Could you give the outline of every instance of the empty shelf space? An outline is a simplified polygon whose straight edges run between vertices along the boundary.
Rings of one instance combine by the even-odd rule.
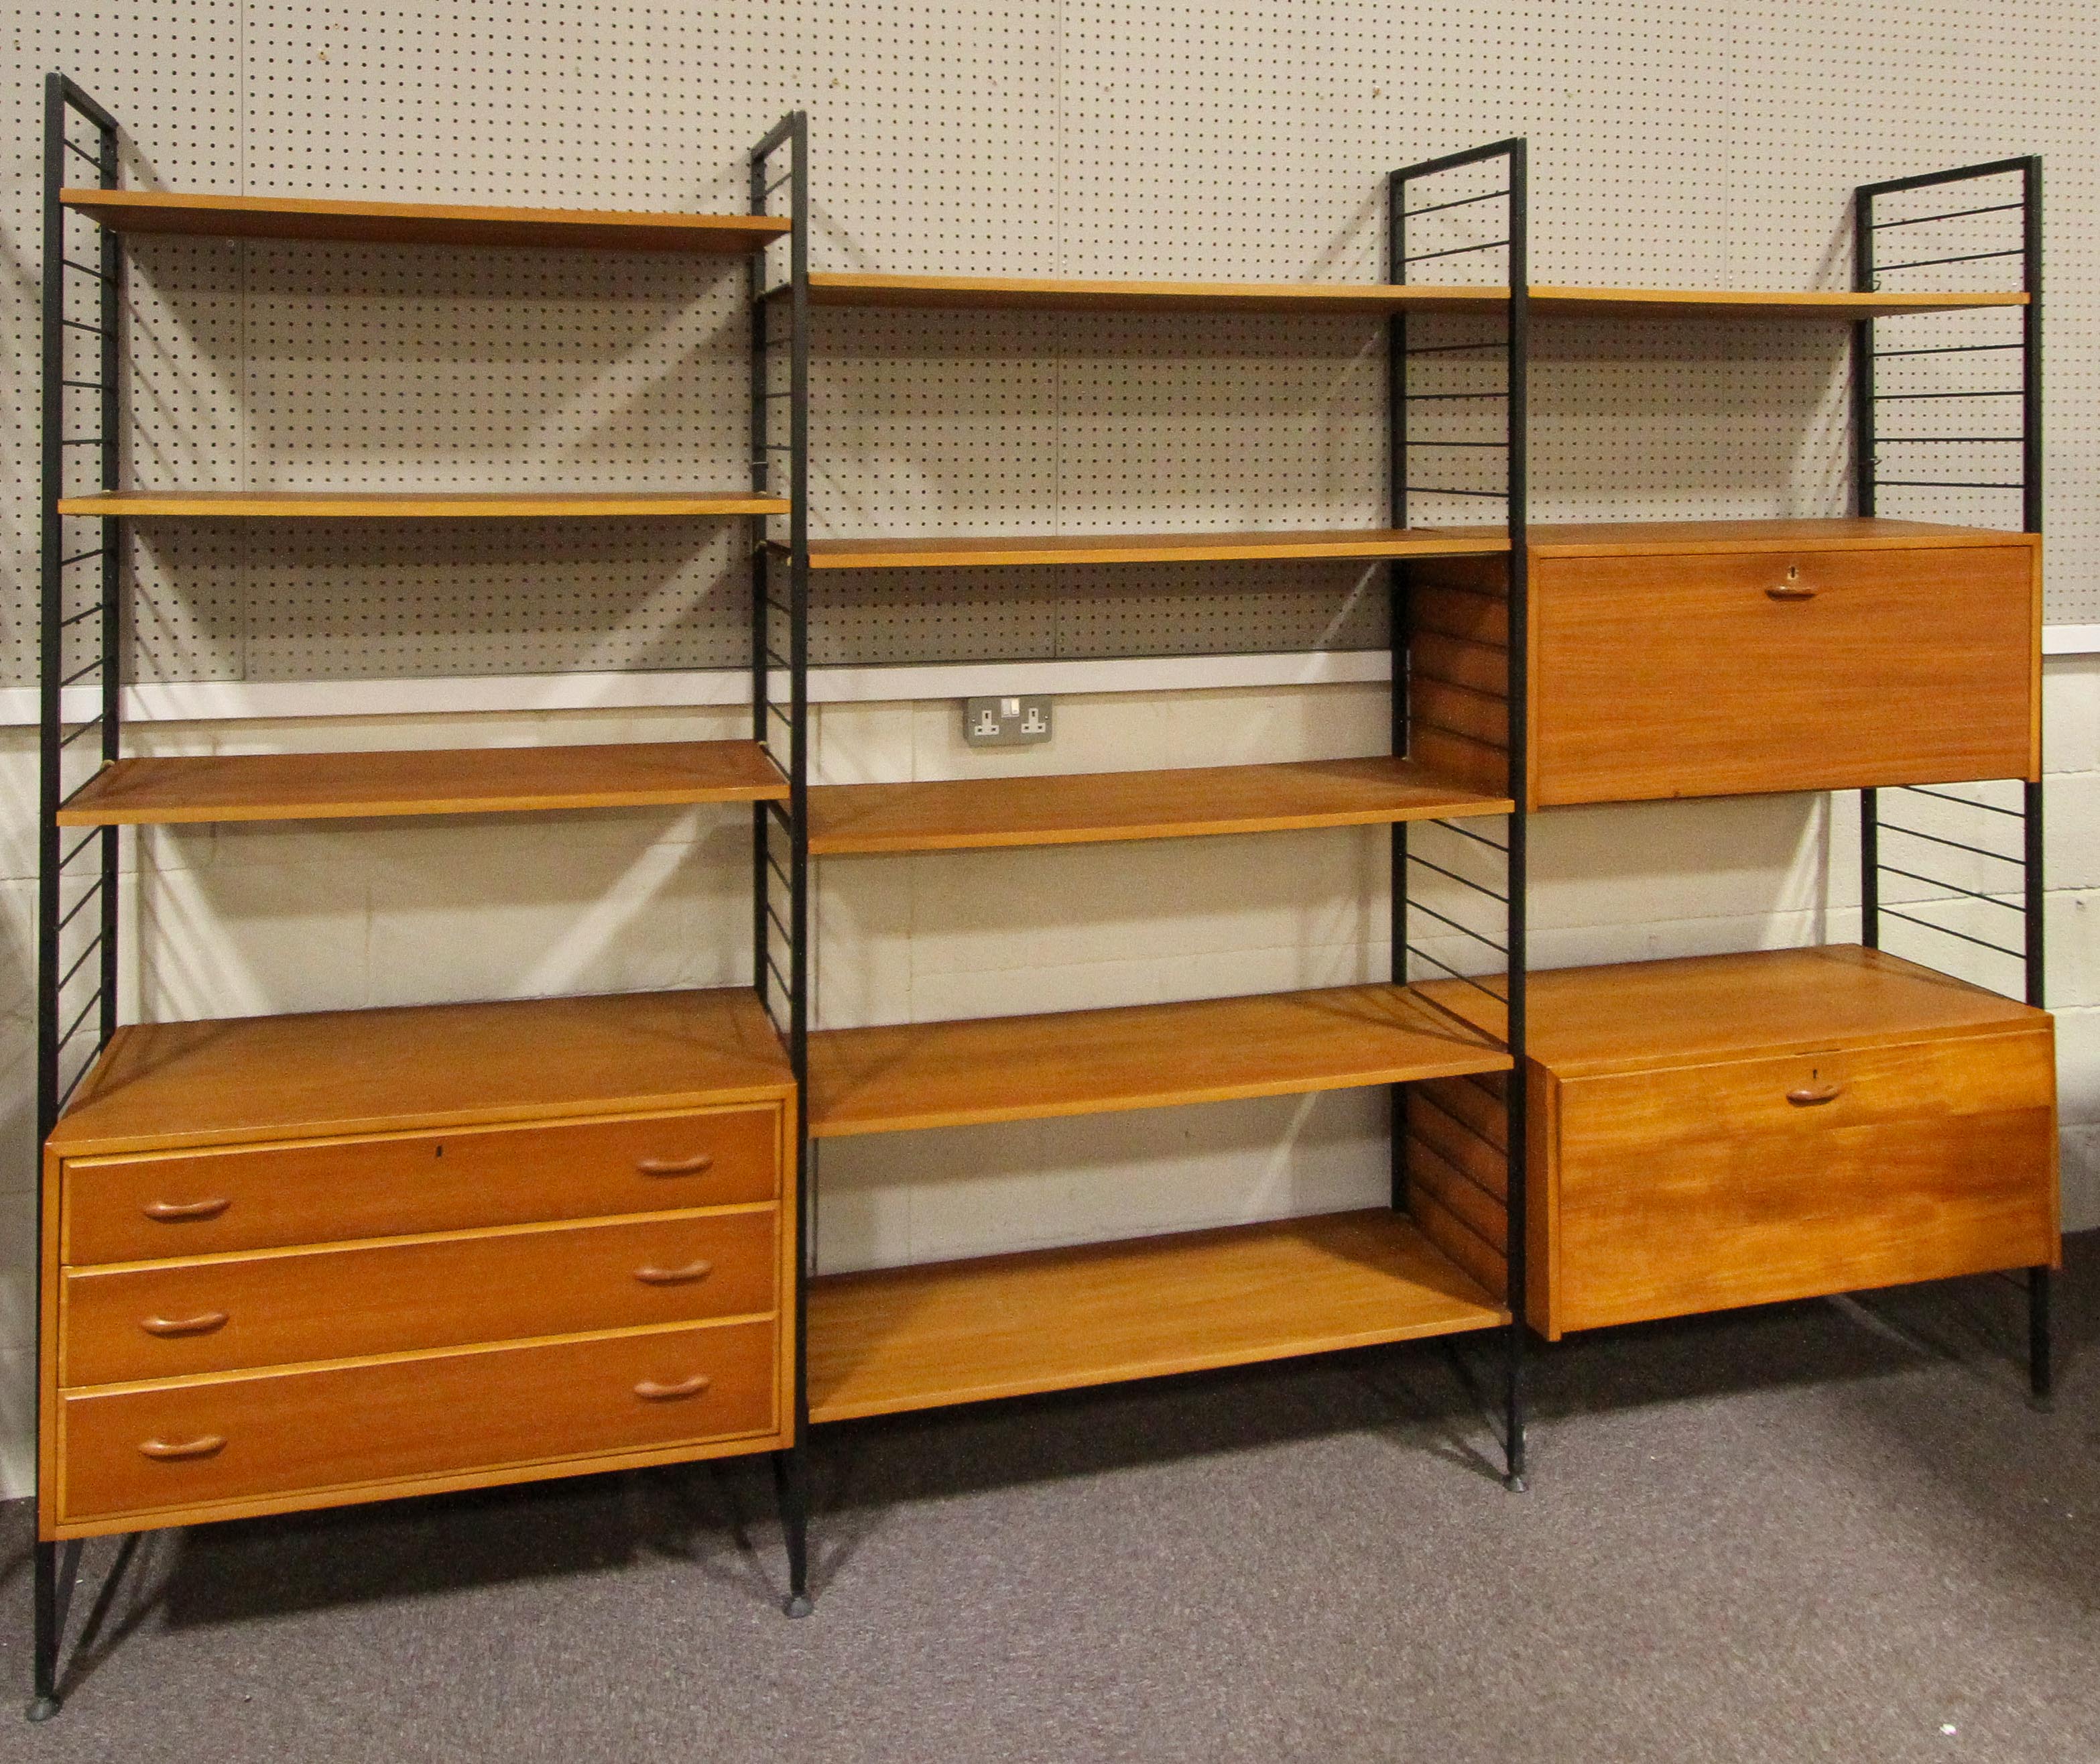
[[[1181,281],[841,273],[816,273],[809,277],[810,300],[819,306],[977,310],[1224,312],[1233,311],[1381,315],[1401,310],[1440,312],[1493,311],[1507,304],[1507,289],[1486,286],[1401,286],[1388,284],[1248,283]]]
[[[791,506],[787,499],[742,492],[541,493],[200,491],[108,490],[61,498],[56,506],[61,515],[94,517],[226,519],[572,519],[704,517],[786,514]]]
[[[117,232],[227,237],[493,247],[725,254],[748,254],[791,229],[785,218],[379,201],[70,188],[61,192],[63,204]]]
[[[1937,523],[1875,517],[1532,524],[1526,533],[1529,551],[1535,557],[1560,558],[1798,551],[1856,551],[2039,544],[2039,536]]]
[[[808,1111],[812,1136],[826,1137],[1120,1111],[1321,1090],[1508,1069],[1511,1060],[1498,1043],[1422,1001],[1406,987],[1385,984],[1034,1015],[823,1031],[810,1037]]]
[[[1547,286],[1533,285],[1529,295],[1533,312],[1544,316],[1635,320],[1689,318],[1749,321],[1786,321],[1851,322],[1868,318],[2025,305],[2028,297],[2023,293],[1774,292]]]
[[[812,1420],[827,1421],[1181,1373],[1494,1327],[1508,1313],[1401,1215],[1381,1209],[817,1279],[809,1298],[809,1386]]]
[[[1454,528],[1285,530],[1221,533],[1037,535],[824,540],[811,543],[810,564],[814,569],[875,569],[1345,559],[1370,559],[1500,554],[1510,548],[1506,528],[1485,526]]]
[[[810,792],[810,851],[816,855],[919,851],[1091,842],[1381,824],[1402,820],[1508,813],[1512,804],[1439,776],[1408,758],[1377,758],[1141,771],[1074,774],[821,787]]]
[[[785,799],[788,784],[755,741],[368,752],[138,758],[117,760],[101,771],[60,808],[57,822],[74,826],[473,814]]]

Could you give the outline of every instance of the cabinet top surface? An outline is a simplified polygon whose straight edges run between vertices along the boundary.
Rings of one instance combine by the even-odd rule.
[[[2038,1028],[2050,1022],[2048,1014],[1894,956],[1852,944],[1537,971],[1530,976],[1528,992],[1528,1057],[1562,1078],[1771,1054]],[[1476,1020],[1500,1010],[1456,981],[1421,984],[1416,990]]]
[[[585,1116],[788,1098],[792,1077],[778,1037],[753,992],[734,988],[354,1010],[122,1027],[52,1133],[51,1149],[71,1156]]]
[[[1926,549],[1979,546],[2040,546],[2040,534],[1874,516],[1827,518],[1530,524],[1526,531],[1531,554],[1542,558],[1765,551]]]

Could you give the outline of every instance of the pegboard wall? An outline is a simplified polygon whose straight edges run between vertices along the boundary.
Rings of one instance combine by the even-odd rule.
[[[1848,193],[1853,183],[2033,151],[2047,161],[2049,617],[2100,623],[2099,322],[2088,70],[2100,60],[2100,11],[2050,1],[1567,0],[1550,8],[1405,0],[1263,0],[1132,8],[1101,0],[777,0],[743,7],[527,0],[393,6],[112,0],[27,14],[8,38],[7,371],[19,420],[0,439],[10,604],[0,674],[33,678],[41,75],[68,70],[126,125],[125,182],[174,189],[633,208],[740,209],[748,146],[789,107],[812,118],[814,267],[962,273],[1366,280],[1381,274],[1384,173],[1395,165],[1514,132],[1531,138],[1533,276],[1541,282],[1796,288],[1849,286]],[[158,240],[136,246],[129,289],[128,480],[217,488],[670,488],[746,481],[742,266],[707,260]],[[818,535],[1348,524],[1383,515],[1383,358],[1379,328],[1354,320],[840,312],[818,315],[813,389],[813,529]],[[136,679],[277,680],[736,665],[743,655],[745,582],[730,531],[678,523],[512,528],[438,524],[277,528],[159,524],[135,547],[130,672]],[[1844,505],[1846,380],[1842,337],[1793,327],[1552,324],[1534,331],[1533,518],[1823,514]],[[812,638],[820,664],[1365,647],[1383,642],[1382,609],[1360,568],[1245,567],[822,578]],[[1886,510],[2009,524],[2007,502],[1945,494]]]

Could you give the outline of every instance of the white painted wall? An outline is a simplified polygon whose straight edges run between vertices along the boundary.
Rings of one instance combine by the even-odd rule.
[[[152,832],[130,848],[126,1016],[180,1017],[740,982],[748,978],[747,820],[732,811],[540,815],[505,820]],[[818,1010],[824,1025],[1052,1010],[1383,977],[1387,840],[1374,829],[1044,851],[829,860],[820,867]],[[822,1149],[821,1257],[836,1269],[1375,1203],[1388,1180],[1381,1091],[837,1142]],[[1857,933],[1851,798],[1786,797],[1551,812],[1534,820],[1534,946],[1542,966],[1841,939]],[[824,781],[963,776],[991,769],[1079,771],[1336,756],[1382,750],[1386,690],[1371,683],[1065,697],[1049,748],[987,756],[962,746],[954,701],[827,705],[818,714],[818,771]],[[2062,657],[2046,668],[2052,1002],[2061,1019],[2067,1225],[2100,1225],[2100,658]],[[0,736],[0,1495],[28,1491],[33,1402],[33,736]],[[739,732],[740,713],[704,710],[153,726],[138,732],[160,750],[307,749],[700,736]]]

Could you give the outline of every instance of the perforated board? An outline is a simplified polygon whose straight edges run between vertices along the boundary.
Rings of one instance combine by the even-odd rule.
[[[2096,256],[2089,86],[2100,15],[2049,0],[1952,5],[1573,0],[1547,8],[1374,0],[1251,0],[1241,5],[795,0],[739,8],[518,0],[392,6],[117,1],[26,15],[1,50],[13,102],[6,213],[9,389],[23,418],[0,436],[11,604],[0,672],[29,679],[33,652],[40,76],[64,68],[127,125],[126,182],[138,187],[602,206],[740,208],[748,145],[792,105],[811,113],[817,268],[1363,281],[1380,273],[1384,173],[1394,165],[1513,132],[1530,137],[1534,280],[1705,287],[1847,285],[1852,183],[2028,151],[2048,161],[2049,615],[2100,622],[2100,474],[2095,464]],[[158,241],[136,249],[130,298],[129,470],[135,480],[225,487],[669,487],[744,480],[744,330],[740,265],[686,259]],[[817,321],[813,519],[819,535],[1345,524],[1379,517],[1383,474],[1379,328],[1350,320],[829,312]],[[140,678],[281,679],[726,665],[743,654],[744,583],[729,533],[681,526],[507,530],[429,526],[157,529],[137,549],[132,671]],[[1533,381],[1533,517],[1824,513],[1842,506],[1846,386],[1842,336],[1787,326],[1541,325]],[[1131,654],[1377,644],[1381,612],[1357,568],[1238,568],[829,577],[818,595],[818,661]],[[1921,492],[1899,511],[2006,524],[2005,497]],[[1944,457],[1947,477],[1983,477],[2002,453]]]

